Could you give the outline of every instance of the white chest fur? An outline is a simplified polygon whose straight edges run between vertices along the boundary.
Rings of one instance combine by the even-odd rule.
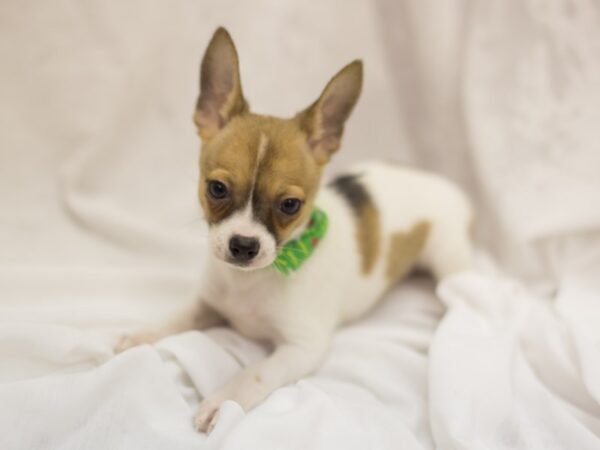
[[[236,329],[241,333],[253,339],[279,340],[279,333],[277,324],[281,306],[277,302],[282,300],[282,281],[278,273],[269,268],[253,272],[246,272],[227,266],[223,263],[213,258],[208,259],[208,276],[204,287],[205,301],[220,314]]]

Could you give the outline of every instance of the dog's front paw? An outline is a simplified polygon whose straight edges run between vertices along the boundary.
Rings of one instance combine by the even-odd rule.
[[[135,334],[126,334],[120,337],[114,346],[113,349],[115,353],[120,353],[130,348],[141,345],[146,344],[151,344],[157,341],[156,336],[152,333],[139,333]]]
[[[214,396],[206,399],[200,404],[199,409],[194,418],[194,425],[197,430],[209,434],[213,429],[217,421],[220,404],[226,400],[220,396]]]

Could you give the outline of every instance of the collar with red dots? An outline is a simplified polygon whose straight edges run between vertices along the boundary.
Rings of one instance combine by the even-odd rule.
[[[307,227],[299,238],[287,242],[281,249],[272,265],[276,269],[285,276],[298,269],[312,254],[315,248],[326,233],[328,226],[328,218],[325,212],[315,207],[312,212],[310,220]]]

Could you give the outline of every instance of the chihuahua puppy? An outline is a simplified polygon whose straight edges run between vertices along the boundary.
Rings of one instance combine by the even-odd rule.
[[[336,328],[367,313],[390,287],[414,268],[428,269],[437,279],[470,268],[472,210],[464,195],[452,184],[438,176],[386,163],[371,162],[359,165],[321,187],[321,171],[340,146],[344,126],[362,91],[362,62],[353,61],[334,76],[316,101],[292,118],[284,119],[251,113],[241,87],[237,50],[228,32],[220,27],[211,39],[202,62],[200,89],[194,120],[202,142],[198,196],[208,224],[210,246],[201,301],[178,320],[161,329],[128,337],[120,343],[120,350],[191,329],[200,329],[226,322],[248,338],[270,341],[275,349],[267,359],[244,368],[235,377],[203,400],[194,421],[198,430],[211,431],[221,402],[232,399],[248,411],[276,389],[313,372],[324,358]]]

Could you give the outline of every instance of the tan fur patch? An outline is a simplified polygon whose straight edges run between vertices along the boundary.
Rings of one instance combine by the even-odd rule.
[[[404,277],[411,269],[414,265],[426,242],[430,232],[431,224],[425,220],[416,224],[412,229],[407,232],[398,232],[393,234],[390,239],[390,244],[388,252],[386,276],[390,284]]]
[[[362,84],[362,62],[357,60],[347,65],[332,78],[319,98],[309,107],[292,118],[284,119],[251,113],[243,94],[239,70],[239,60],[236,48],[228,32],[222,26],[213,34],[202,61],[200,79],[200,95],[197,101],[194,119],[203,142],[200,165],[199,199],[209,225],[214,225],[247,205],[252,206],[252,219],[263,224],[281,245],[295,230],[308,221],[312,210],[312,204],[319,186],[322,167],[339,147],[345,123],[359,97]],[[282,209],[283,200],[300,199],[300,209],[293,211]],[[224,195],[214,195],[207,186],[216,186],[217,181],[225,186]],[[367,270],[371,269],[377,253],[367,249],[368,259]],[[364,248],[374,247],[370,244]]]
[[[380,248],[380,224],[378,211],[372,203],[368,203],[362,207],[359,213],[359,222],[357,230],[357,236],[359,248],[362,259],[361,267],[363,274],[367,275],[373,270],[379,254]]]
[[[377,261],[380,250],[380,220],[378,211],[368,191],[361,181],[360,175],[356,175],[349,174],[339,176],[332,181],[330,186],[338,192],[346,201],[353,212],[356,224],[356,234],[358,249],[361,256],[361,270],[364,275],[368,275],[373,269]]]
[[[308,151],[304,132],[300,129],[296,120],[288,120],[252,114],[244,114],[234,118],[226,128],[211,140],[203,145],[200,164],[201,174],[199,197],[209,223],[217,222],[248,203],[251,199],[254,214],[276,237],[278,242],[284,241],[297,227],[308,219],[312,210],[312,203],[317,192],[321,173],[321,168]],[[209,179],[216,179],[226,184],[231,194],[227,201],[213,202],[206,194],[206,186]],[[293,216],[283,214],[279,209],[279,205],[282,200],[289,197],[298,198],[305,203],[299,213]]]

